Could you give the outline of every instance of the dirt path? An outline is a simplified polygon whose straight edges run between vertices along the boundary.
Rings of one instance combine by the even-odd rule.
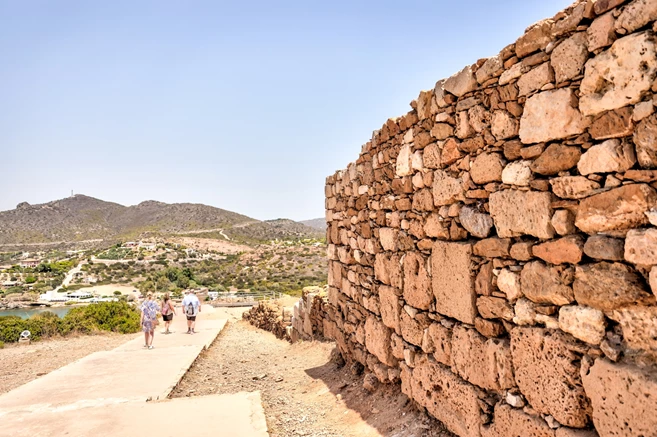
[[[0,349],[0,394],[7,392],[17,387],[97,351],[110,350],[132,339],[135,335],[125,335],[109,333],[95,335],[63,338],[39,341],[26,346],[17,344],[5,345],[5,349]]]
[[[210,349],[201,355],[173,393],[171,397],[198,396],[246,391],[261,391],[270,434],[274,437],[301,436],[324,437],[372,437],[376,436],[403,437],[444,437],[451,436],[441,425],[415,409],[399,391],[399,387],[381,386],[372,394],[364,390],[361,376],[353,375],[349,366],[338,367],[330,358],[334,345],[330,343],[302,342],[292,345],[233,317]]]

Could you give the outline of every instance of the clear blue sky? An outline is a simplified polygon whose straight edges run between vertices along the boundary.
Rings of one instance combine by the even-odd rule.
[[[224,208],[260,219],[286,217],[299,220],[324,216],[324,178],[356,159],[362,146],[387,118],[404,114],[418,93],[480,58],[493,55],[520,36],[527,26],[566,7],[572,0],[361,1],[357,0],[293,1],[244,0],[237,2],[185,0],[35,1],[0,0],[0,210],[13,209],[18,202],[40,203],[68,196],[69,190],[128,205],[151,199],[167,202],[197,202]]]

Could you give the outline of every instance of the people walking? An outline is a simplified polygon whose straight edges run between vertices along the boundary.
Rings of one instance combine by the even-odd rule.
[[[148,292],[146,298],[146,299],[141,306],[141,322],[142,330],[144,333],[145,341],[144,348],[153,349],[154,330],[157,323],[157,315],[158,307],[157,303],[153,300],[153,296],[152,292]]]
[[[164,334],[169,334],[171,333],[169,329],[173,317],[176,313],[175,308],[172,301],[171,301],[169,293],[165,293],[161,307],[161,315],[162,313],[165,329]]]
[[[196,318],[198,314],[201,310],[201,304],[198,298],[195,294],[194,290],[188,290],[185,297],[182,302],[182,307],[187,319],[187,323],[188,329],[187,334],[195,334],[195,326]]]

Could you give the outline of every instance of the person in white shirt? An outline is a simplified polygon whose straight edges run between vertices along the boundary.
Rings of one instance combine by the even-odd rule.
[[[188,329],[187,334],[195,334],[195,324],[197,315],[201,312],[201,304],[198,298],[193,290],[189,291],[186,291],[186,295],[182,302],[182,309],[186,316]]]

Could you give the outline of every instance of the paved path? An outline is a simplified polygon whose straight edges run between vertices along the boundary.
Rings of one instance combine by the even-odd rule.
[[[195,432],[195,436],[216,435],[217,429],[226,437],[267,436],[265,419],[258,393],[254,393],[167,400],[168,396],[202,351],[212,343],[225,325],[226,320],[216,319],[216,311],[205,305],[197,323],[197,335],[187,335],[184,317],[176,316],[172,326],[173,334],[167,335],[156,332],[153,350],[143,349],[143,336],[139,336],[113,350],[94,353],[0,396],[0,437],[11,436],[52,437],[56,436],[117,435],[126,436],[150,434],[178,436],[185,433],[189,422],[187,418],[194,417],[196,430],[207,430],[207,435]]]

